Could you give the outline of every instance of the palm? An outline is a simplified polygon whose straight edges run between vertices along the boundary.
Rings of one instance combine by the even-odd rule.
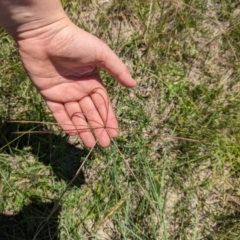
[[[135,84],[126,68],[118,58],[106,45],[97,38],[71,24],[50,38],[25,40],[20,43],[20,54],[24,65],[29,76],[34,84],[42,95],[57,121],[66,132],[70,134],[79,134],[86,146],[91,147],[95,145],[95,137],[101,146],[108,146],[111,138],[117,136],[118,132],[118,124],[108,99],[107,94],[101,82],[97,69],[97,67],[102,67],[114,76],[120,82],[126,86],[132,86]]]

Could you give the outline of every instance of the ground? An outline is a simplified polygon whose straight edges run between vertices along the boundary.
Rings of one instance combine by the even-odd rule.
[[[109,94],[119,121],[121,129],[120,136],[113,140],[109,148],[103,149],[98,146],[91,150],[84,147],[78,138],[68,137],[58,128],[41,98],[28,80],[20,62],[15,44],[3,30],[0,31],[0,107],[1,123],[0,154],[0,239],[7,239],[143,239],[182,239],[199,240],[240,239],[240,149],[239,145],[240,131],[239,59],[240,55],[240,4],[232,0],[145,1],[101,0],[89,1],[63,0],[64,9],[75,24],[101,38],[117,53],[126,64],[138,83],[137,87],[131,90],[120,87],[111,76],[102,71],[101,75]]]

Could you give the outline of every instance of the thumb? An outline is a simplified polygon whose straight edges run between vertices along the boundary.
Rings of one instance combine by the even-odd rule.
[[[111,75],[121,84],[126,87],[134,87],[136,84],[136,82],[132,77],[128,69],[125,65],[113,51],[104,43],[100,40],[101,43],[99,45],[96,50],[97,64],[98,67],[102,68],[108,72]]]

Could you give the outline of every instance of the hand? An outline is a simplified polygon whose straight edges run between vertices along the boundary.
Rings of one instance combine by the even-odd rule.
[[[20,55],[24,66],[30,78],[43,97],[56,120],[60,125],[64,131],[71,135],[79,134],[82,140],[87,147],[93,147],[96,141],[95,137],[101,146],[105,147],[109,145],[112,138],[118,136],[118,124],[106,92],[99,75],[98,68],[102,68],[115,77],[116,80],[126,87],[133,87],[137,83],[132,78],[126,67],[116,55],[110,50],[108,46],[99,39],[77,27],[66,18],[53,25],[44,27],[37,35],[26,33],[25,37],[19,38],[18,42]]]

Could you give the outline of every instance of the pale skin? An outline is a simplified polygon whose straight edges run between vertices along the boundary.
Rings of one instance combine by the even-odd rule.
[[[118,135],[118,123],[109,100],[108,96],[98,72],[98,68],[103,68],[125,87],[134,87],[136,83],[123,63],[108,46],[96,37],[79,28],[71,22],[64,12],[59,0],[0,0],[0,25],[4,27],[13,37],[18,45],[21,58],[23,64],[29,77],[40,93],[51,111],[55,119],[65,132],[71,135],[79,135],[83,142],[88,147],[93,147],[97,141],[103,147],[109,146],[111,139]]]

